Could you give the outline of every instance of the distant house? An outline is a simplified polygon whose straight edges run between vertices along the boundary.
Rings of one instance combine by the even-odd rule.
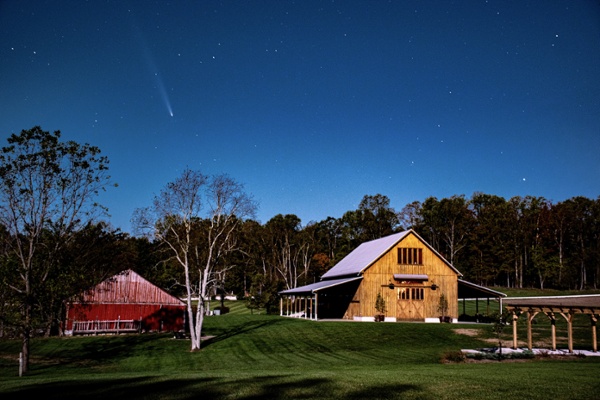
[[[150,331],[179,331],[184,329],[186,307],[184,302],[151,283],[132,270],[125,270],[88,290],[76,299],[68,302],[65,329],[66,335],[113,333],[128,333]]]
[[[467,297],[472,298],[504,297],[504,294],[458,279],[463,275],[414,231],[409,230],[364,243],[359,246],[327,272],[323,276],[320,282],[280,292],[283,297],[281,303],[281,315],[318,319],[332,318],[337,319],[374,320],[376,315],[384,315],[386,321],[412,321],[439,322],[442,315],[456,321],[459,315],[458,299]],[[385,313],[377,311],[375,305],[379,294],[385,301]],[[440,299],[442,294],[447,301],[448,307],[447,311],[440,311]]]

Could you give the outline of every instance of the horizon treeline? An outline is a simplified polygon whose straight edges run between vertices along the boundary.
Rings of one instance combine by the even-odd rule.
[[[357,209],[349,211],[339,218],[329,217],[321,221],[312,221],[304,225],[295,214],[277,215],[263,224],[249,219],[243,223],[236,240],[239,251],[223,262],[223,269],[218,279],[217,292],[235,295],[239,298],[251,298],[256,307],[278,306],[277,291],[319,281],[322,275],[361,243],[412,228],[441,255],[463,274],[463,279],[482,285],[521,288],[527,287],[577,290],[598,289],[600,276],[600,198],[574,197],[565,201],[554,203],[542,197],[529,196],[506,199],[499,196],[475,192],[470,198],[460,195],[439,199],[432,197],[408,204],[401,210],[392,209],[389,197],[380,194],[364,196]],[[176,292],[179,285],[176,271],[165,262],[149,271],[151,276]]]
[[[303,225],[298,216],[277,214],[264,224],[251,219],[241,221],[231,244],[236,250],[221,258],[213,280],[213,298],[223,294],[246,300],[248,307],[278,312],[278,291],[319,281],[324,273],[362,243],[411,228],[462,273],[464,279],[480,285],[502,287],[582,290],[599,288],[600,275],[600,199],[577,197],[555,203],[540,197],[529,196],[506,199],[495,195],[476,193],[469,198],[462,194],[440,199],[433,197],[410,203],[400,210],[392,208],[388,197],[380,194],[364,196],[357,209],[348,211],[338,218],[331,217]],[[107,221],[87,224],[66,244],[44,280],[32,279],[33,284],[38,285],[34,319],[41,332],[46,335],[59,333],[66,300],[121,271],[130,268],[165,290],[180,297],[184,295],[184,275],[165,246],[146,237],[130,235],[113,229]],[[14,291],[2,290],[0,294],[0,337],[19,324],[19,310],[12,298]],[[5,250],[3,261],[0,265],[0,283],[5,287],[18,279],[13,261]],[[203,258],[203,236],[199,234],[194,257],[200,262]],[[53,248],[56,238],[49,234],[43,236],[44,248]],[[207,222],[198,219],[199,228]],[[36,257],[45,258],[44,251]]]

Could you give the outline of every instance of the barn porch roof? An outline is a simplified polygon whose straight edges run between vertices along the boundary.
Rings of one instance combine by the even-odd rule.
[[[326,280],[318,282],[308,285],[286,290],[279,292],[279,294],[288,295],[313,294],[321,290],[335,286],[341,285],[350,282],[362,279],[362,275],[358,277],[354,277],[338,279]]]
[[[506,294],[464,280],[458,278],[458,298],[462,299],[469,298],[501,298],[506,297]]]

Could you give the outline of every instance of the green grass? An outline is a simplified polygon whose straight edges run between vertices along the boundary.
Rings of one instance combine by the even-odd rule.
[[[545,399],[596,399],[600,389],[600,357],[576,358],[565,360],[540,359],[517,362],[502,362],[445,364],[440,361],[444,353],[465,348],[490,347],[483,339],[492,335],[488,325],[402,323],[318,322],[251,314],[237,303],[230,314],[206,318],[205,334],[213,336],[199,352],[190,353],[188,340],[175,340],[169,335],[145,335],[33,339],[31,372],[19,379],[17,359],[20,345],[19,341],[0,341],[0,399],[36,397],[47,399],[194,399],[291,399],[306,398],[329,399]],[[472,337],[455,333],[456,328],[477,329],[481,336]],[[585,337],[575,343],[585,347]]]

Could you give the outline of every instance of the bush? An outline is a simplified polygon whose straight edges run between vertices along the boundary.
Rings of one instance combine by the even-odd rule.
[[[456,363],[460,363],[465,362],[466,358],[466,355],[461,351],[447,351],[442,355],[442,359],[441,359],[443,363],[447,362]]]

